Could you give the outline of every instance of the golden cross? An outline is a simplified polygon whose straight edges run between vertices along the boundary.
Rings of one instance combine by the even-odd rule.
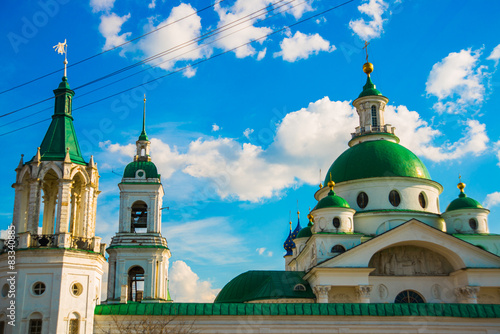
[[[367,48],[370,43],[366,41],[365,40],[365,44],[363,48],[364,50],[365,48],[366,56],[366,62],[368,62],[368,53],[367,49],[368,50]]]

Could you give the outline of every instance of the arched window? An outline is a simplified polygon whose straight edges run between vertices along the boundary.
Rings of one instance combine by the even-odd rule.
[[[396,297],[394,303],[425,303],[425,302],[422,296],[418,293],[412,290],[407,290],[400,292]]]
[[[28,331],[29,334],[41,334],[42,332],[42,327],[43,323],[42,316],[40,313],[36,312],[30,316]]]
[[[476,219],[472,218],[470,219],[469,220],[469,225],[472,230],[476,230],[478,228],[478,224]]]
[[[75,312],[71,314],[69,318],[69,326],[68,333],[71,334],[79,334],[79,325],[80,321],[78,313]]]
[[[401,201],[400,195],[398,191],[394,190],[392,190],[389,195],[389,200],[391,204],[395,207],[399,206],[399,205]]]
[[[419,199],[420,206],[425,209],[427,206],[427,201],[426,196],[424,192],[420,192],[418,199]]]
[[[364,192],[360,192],[357,197],[357,201],[358,207],[362,209],[366,207],[368,203],[368,197],[366,193]]]
[[[79,237],[83,236],[83,224],[84,210],[83,210],[85,198],[85,180],[81,174],[76,174],[73,180],[71,191],[70,216],[69,232],[75,237]]]
[[[338,217],[334,217],[332,222],[334,227],[334,228],[338,229],[339,228],[341,223],[339,218]]]
[[[147,232],[147,204],[142,201],[137,201],[132,205],[131,214],[131,232],[136,233],[142,233]]]
[[[376,106],[372,105],[371,109],[372,123],[372,127],[377,127],[378,125],[377,117],[377,113]]]
[[[294,287],[294,291],[306,291],[306,287],[302,284],[296,284]]]
[[[143,299],[144,283],[144,269],[139,266],[134,266],[129,270],[128,275],[128,300],[133,301],[139,302]]]
[[[331,250],[331,253],[342,253],[346,251],[345,247],[342,245],[338,244],[338,245],[333,246]]]

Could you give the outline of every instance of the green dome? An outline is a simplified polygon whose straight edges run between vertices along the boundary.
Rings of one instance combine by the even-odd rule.
[[[448,206],[446,210],[446,212],[463,209],[483,209],[483,206],[477,201],[467,196],[465,193],[461,192],[458,198],[452,201]]]
[[[296,238],[296,239],[303,238],[308,238],[312,236],[311,228],[312,227],[308,225],[302,229],[301,229]]]
[[[358,97],[359,98],[366,96],[371,96],[375,95],[382,96],[382,93],[378,90],[376,88],[375,84],[371,81],[371,77],[369,76],[368,75],[366,83],[363,87],[363,90]]]
[[[158,174],[157,168],[153,162],[149,161],[136,161],[129,163],[125,168],[123,176],[125,178],[134,178],[136,177],[136,173],[138,170],[142,170],[146,173],[145,178],[160,178],[160,174]]]
[[[292,271],[249,271],[239,275],[226,284],[215,299],[214,303],[242,303],[250,301],[259,300],[289,298],[293,299],[302,298],[307,298],[314,299],[315,296],[308,282],[302,279],[304,272]],[[296,290],[295,287],[298,284],[302,284],[306,290]]]
[[[331,189],[327,196],[320,200],[314,209],[331,208],[331,207],[338,208],[350,208],[350,207],[347,201],[341,197],[336,195],[335,194]]]
[[[353,180],[377,177],[412,177],[416,178],[431,179],[427,169],[420,159],[414,153],[402,146],[393,142],[385,140],[377,140],[375,141],[368,141],[357,144],[347,150],[339,156],[331,166],[325,178],[325,185],[330,179],[330,174],[332,180],[337,183]]]

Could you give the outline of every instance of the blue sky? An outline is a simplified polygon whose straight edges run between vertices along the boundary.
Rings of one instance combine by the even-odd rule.
[[[289,211],[296,225],[297,200],[302,225],[306,225],[308,208],[315,205],[313,194],[318,189],[319,169],[325,170],[345,148],[358,120],[350,102],[356,98],[365,83],[363,42],[369,40],[370,61],[374,64],[373,82],[390,101],[385,120],[395,126],[402,143],[422,158],[434,179],[445,187],[440,199],[442,212],[457,195],[458,174],[467,185],[466,193],[492,210],[489,219],[490,233],[500,233],[500,133],[498,110],[500,103],[500,75],[497,70],[500,53],[499,25],[495,25],[500,4],[494,1],[355,1],[270,36],[259,38],[342,3],[338,1],[281,1],[267,14],[260,10],[276,2],[263,0],[227,0],[196,14],[213,2],[106,0],[78,1],[58,0],[22,1],[4,0],[0,6],[1,45],[0,62],[2,77],[0,92],[62,68],[63,57],[54,52],[52,46],[67,39],[70,65],[170,23],[163,29],[67,69],[70,86],[76,91],[74,106],[75,127],[86,160],[93,154],[101,176],[97,232],[107,243],[118,227],[118,184],[125,165],[132,160],[133,149],[141,128],[142,94],[147,94],[147,131],[152,143],[152,158],[160,170],[165,191],[164,204],[171,209],[163,212],[163,230],[172,252],[171,293],[179,301],[209,301],[233,276],[250,269],[284,269],[282,244],[288,233]],[[44,122],[0,137],[4,140],[0,205],[1,229],[6,229],[12,220],[14,170],[22,154],[31,159],[41,142],[49,123]],[[53,96],[62,75],[62,71],[0,95],[3,114]],[[51,117],[53,104],[52,99],[0,119],[0,135]],[[229,24],[225,31],[120,74],[81,88],[75,88]],[[117,93],[160,77],[165,77],[121,94]],[[260,41],[229,51],[255,39]],[[113,84],[132,73],[138,74]]]

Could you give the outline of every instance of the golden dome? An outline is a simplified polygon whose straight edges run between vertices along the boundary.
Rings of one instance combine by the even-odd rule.
[[[310,212],[307,216],[307,218],[308,218],[311,223],[313,219],[314,218],[312,214]]]
[[[374,67],[372,63],[368,62],[367,62],[363,65],[363,69],[364,73],[365,73],[369,76],[373,71]]]
[[[466,186],[466,184],[462,182],[460,182],[461,183],[458,183],[457,187],[462,193],[463,191],[463,190]]]
[[[335,182],[330,180],[327,185],[329,185],[327,186],[331,189],[329,190],[333,190],[334,185],[335,187]]]

